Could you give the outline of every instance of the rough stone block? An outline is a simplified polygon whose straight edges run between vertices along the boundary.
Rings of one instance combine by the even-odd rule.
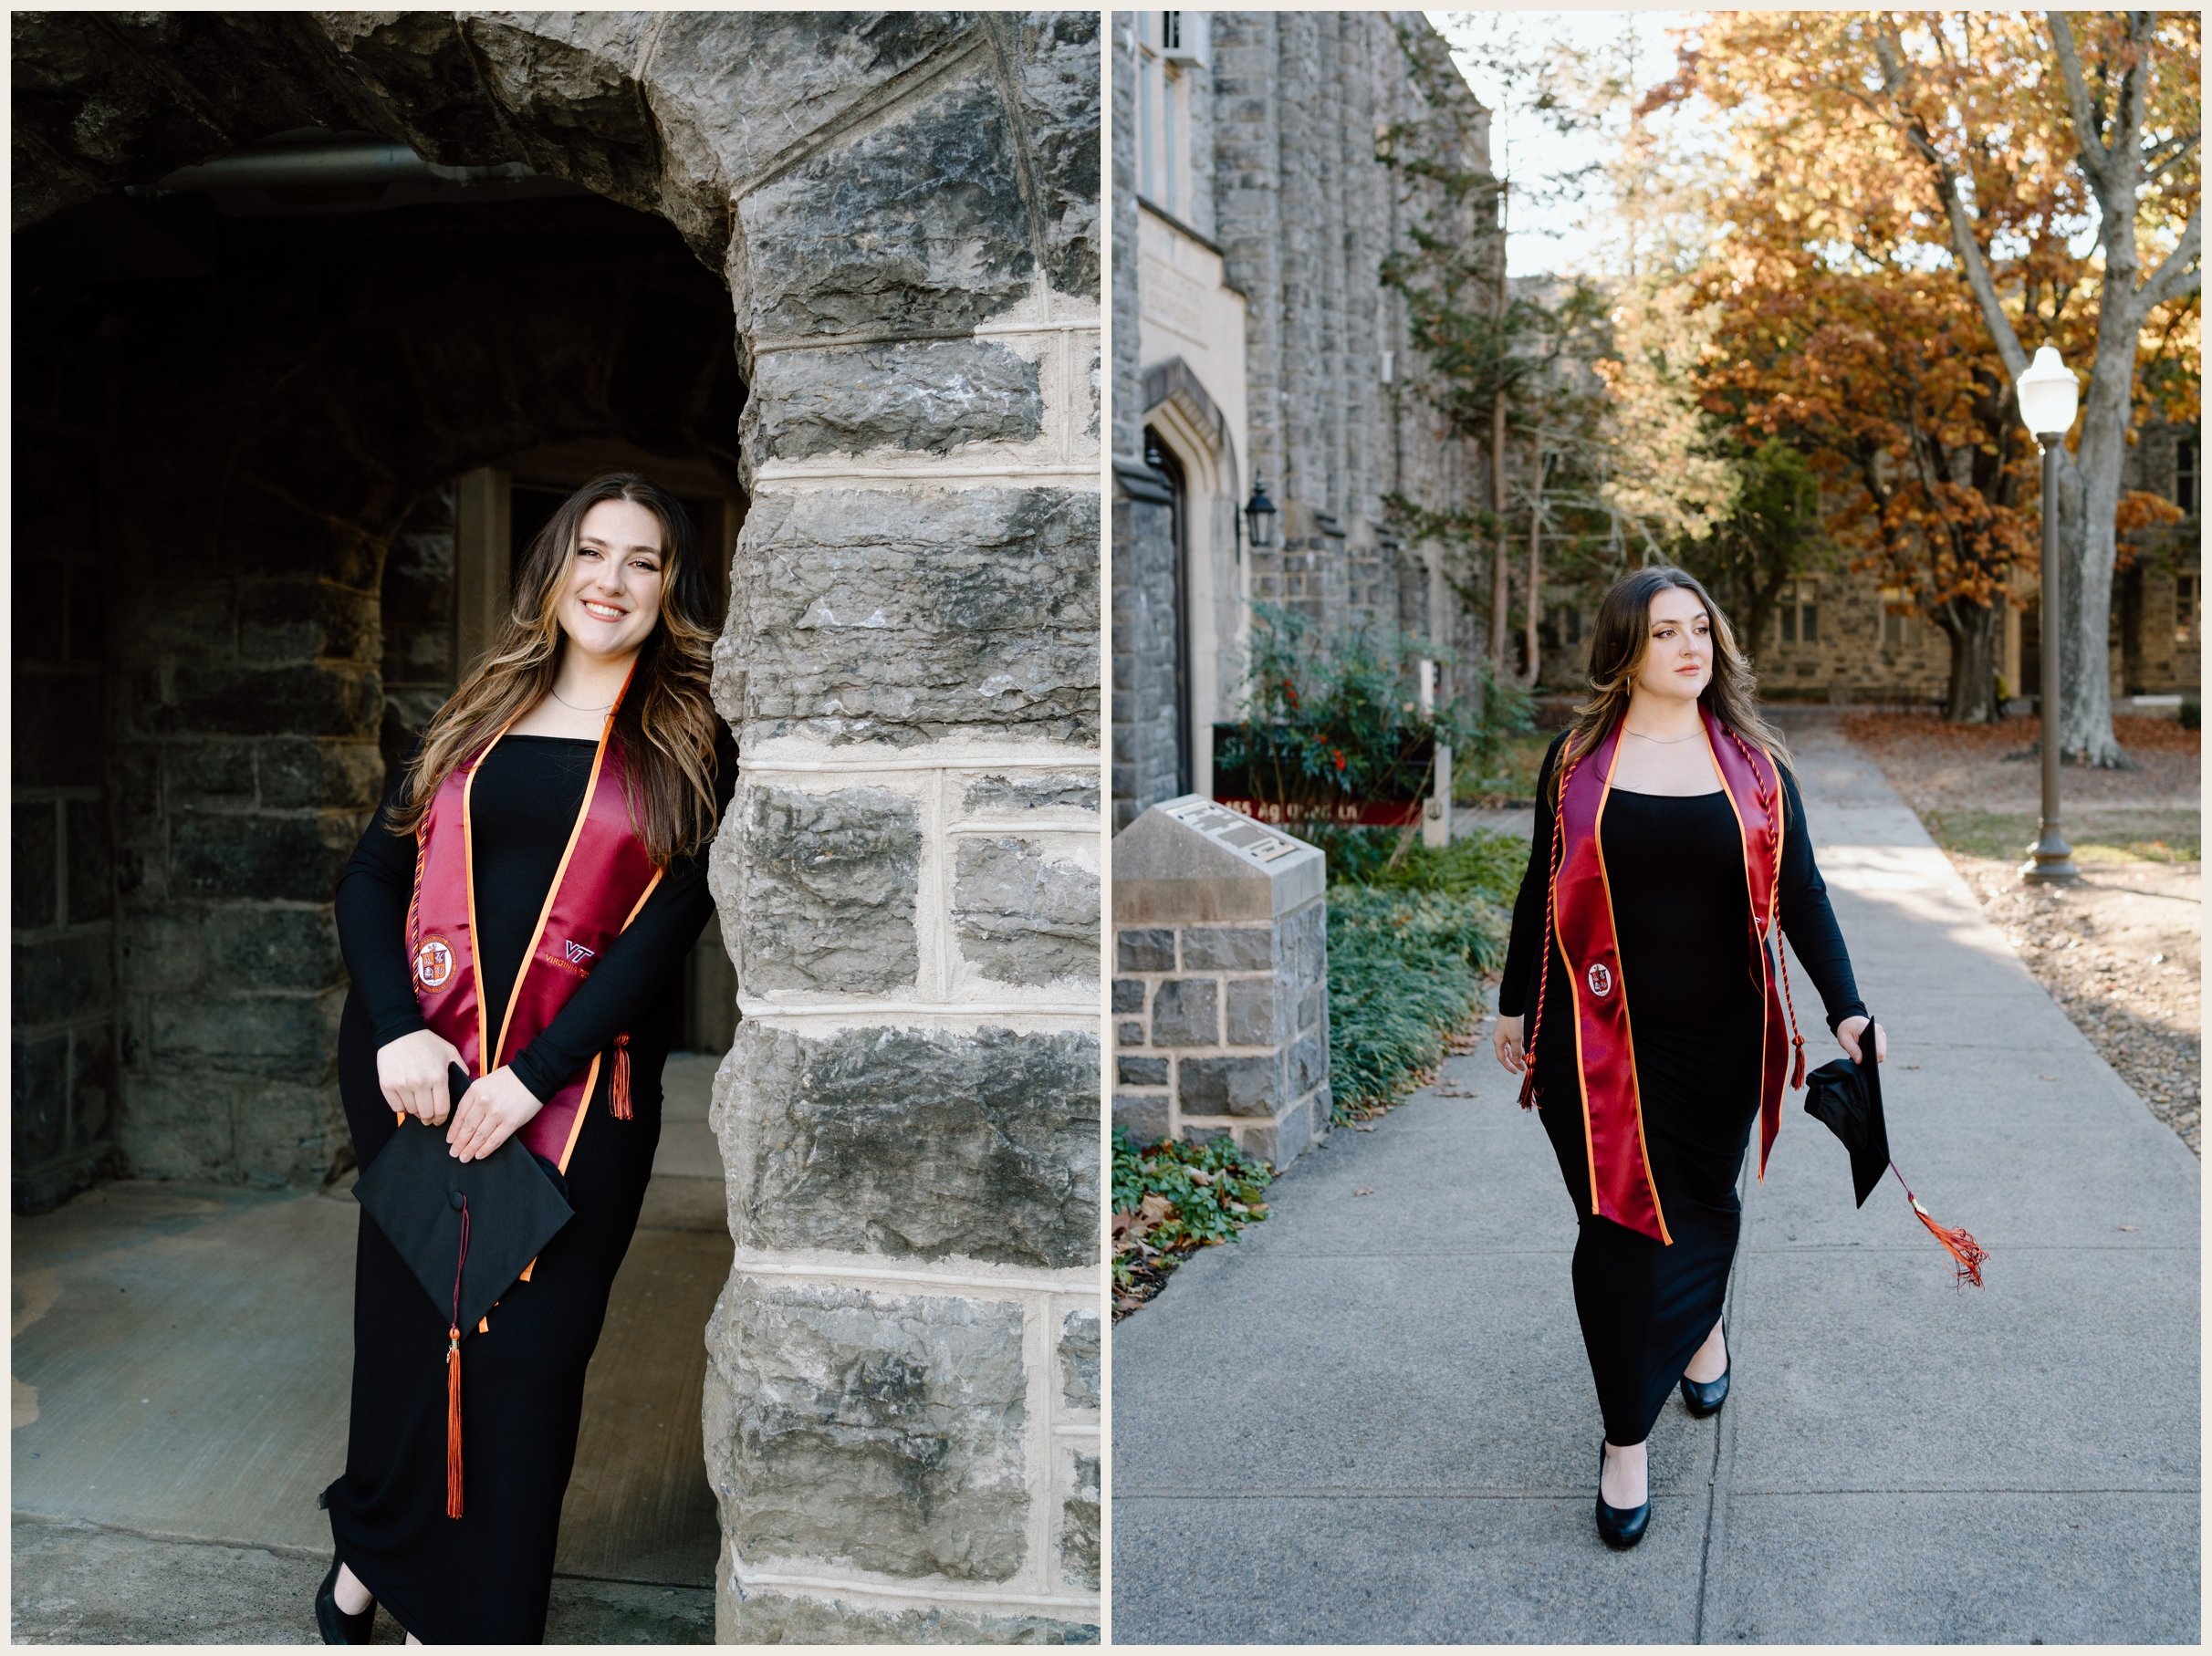
[[[48,675],[16,672],[11,682],[11,779],[13,787],[97,786],[101,780],[106,698],[104,681],[89,674]]]
[[[1143,1047],[1145,1043],[1145,1032],[1142,1023],[1132,1021],[1122,1021],[1117,1024],[1117,1043],[1123,1047]]]
[[[971,781],[965,791],[962,808],[970,816],[989,816],[1042,810],[1095,812],[1100,807],[1100,789],[1095,773],[985,774]]]
[[[1072,1408],[1095,1411],[1101,1405],[1101,1320],[1097,1310],[1079,1309],[1069,1312],[1061,1320],[1059,1345],[1061,1402]]]
[[[1152,1024],[1152,1044],[1156,1047],[1210,1047],[1221,1044],[1217,984],[1212,979],[1171,979],[1162,983],[1154,994]]]
[[[222,579],[154,578],[128,582],[118,595],[122,633],[136,654],[179,652],[200,658],[230,655],[235,644],[235,584],[226,574]]]
[[[245,907],[211,910],[204,922],[209,983],[231,990],[319,990],[339,986],[346,979],[331,907],[299,908]]]
[[[1027,1403],[1022,1307],[1011,1302],[951,1297],[888,1295],[833,1286],[754,1282],[738,1276],[725,1290],[708,1324],[705,1425],[710,1477],[723,1500],[725,1530],[739,1557],[817,1560],[902,1577],[944,1576],[966,1582],[1005,1581],[1025,1562],[1030,1498],[1026,1454]]]
[[[119,1156],[127,1177],[184,1180],[224,1180],[234,1176],[232,1099],[237,1078],[172,1071],[162,1073],[126,1072],[116,1128]]]
[[[1143,979],[1126,978],[1112,979],[1111,995],[1111,1010],[1117,1014],[1126,1013],[1142,1014],[1144,1009],[1146,986]]]
[[[877,449],[944,453],[962,443],[987,440],[1027,442],[1042,431],[1043,411],[1037,364],[994,340],[963,339],[771,352],[759,358],[744,422],[756,460],[795,460],[827,453],[860,453]]]
[[[1291,1096],[1301,1095],[1324,1083],[1328,1077],[1328,1055],[1325,1041],[1319,1032],[1305,1035],[1293,1044],[1288,1056]]]
[[[66,807],[67,840],[67,922],[71,925],[110,919],[114,909],[114,862],[107,807],[99,801],[70,801]]]
[[[875,1644],[929,1644],[935,1645],[1097,1643],[1098,1626],[1038,1616],[986,1615],[938,1607],[887,1609],[877,1599],[803,1598],[783,1592],[755,1589],[737,1604],[725,1638],[718,1629],[718,1642],[767,1645],[799,1644],[867,1645]]]
[[[193,996],[179,995],[158,998],[151,1012],[151,1031],[155,1057],[163,1064],[193,1058],[231,1069],[285,1074],[296,1080],[318,1080],[333,1065],[339,1002],[335,995]]]
[[[51,799],[13,806],[11,826],[12,877],[11,924],[17,931],[46,929],[57,923],[59,917],[58,806]]]
[[[1093,1455],[1077,1455],[1074,1463],[1074,1486],[1062,1504],[1059,1534],[1059,1566],[1064,1576],[1076,1585],[1095,1589],[1100,1584],[1100,1457]]]
[[[1165,1057],[1123,1057],[1117,1059],[1117,1078],[1120,1085],[1134,1087],[1165,1086],[1169,1079],[1169,1059]]]
[[[1100,72],[1097,13],[1035,12],[1006,16],[1005,22],[1018,30],[1013,78],[1038,193],[1048,277],[1055,289],[1068,295],[1096,297],[1099,288]]]
[[[386,780],[384,757],[377,742],[277,738],[257,743],[255,755],[259,802],[265,809],[324,808],[370,811],[380,803]]]
[[[374,739],[380,722],[381,699],[380,678],[373,668],[348,662],[263,667],[179,665],[170,676],[166,690],[158,675],[141,674],[133,694],[141,728],[156,734],[192,734],[258,735],[299,734]]]
[[[372,594],[342,588],[318,579],[275,579],[248,581],[242,590],[239,606],[238,654],[245,661],[302,662],[323,659],[358,661],[375,660],[381,646],[378,602]]]
[[[1127,972],[1163,972],[1175,970],[1175,938],[1173,930],[1150,928],[1119,928],[1116,932],[1117,969]]]
[[[18,1028],[29,1028],[85,1018],[112,1007],[114,996],[111,932],[104,928],[11,944],[12,1020]]]
[[[172,820],[170,875],[172,894],[183,899],[329,902],[337,879],[361,830],[358,818],[333,812],[277,816],[178,812]]]
[[[795,989],[855,993],[910,988],[919,970],[916,900],[922,838],[918,803],[911,797],[878,787],[855,787],[823,793],[741,782],[743,834],[735,838],[733,857],[719,843],[713,866],[715,894],[736,919],[739,979],[752,994]]]
[[[112,1025],[101,1025],[71,1032],[68,1126],[66,1148],[74,1153],[101,1141],[108,1135],[115,1100],[115,1044]]]
[[[833,1248],[909,1259],[957,1257],[1050,1269],[1082,1265],[1096,1257],[1100,1193],[1097,1045],[1088,1032],[1035,1033],[851,1028],[818,1040],[747,1020],[717,1081],[715,1120],[731,1178],[731,1229],[741,1247]]]
[[[1112,1100],[1112,1120],[1117,1127],[1124,1128],[1138,1145],[1146,1146],[1163,1141],[1169,1136],[1171,1126],[1171,1100],[1163,1094],[1135,1094],[1116,1092]]]
[[[903,745],[966,732],[1090,744],[1098,732],[1099,508],[1095,495],[1058,489],[977,488],[937,491],[834,490],[756,496],[736,552],[736,579],[746,593],[715,660],[716,703],[740,727],[741,741],[796,734],[840,744],[868,740]]]
[[[646,77],[659,141],[679,175],[719,185],[725,197],[741,193],[796,145],[877,92],[884,83],[952,47],[975,25],[961,14],[889,12],[860,16],[834,12],[678,12],[647,14],[662,30]]]
[[[244,1088],[237,1099],[235,1138],[235,1169],[247,1182],[266,1188],[321,1185],[342,1150],[350,1152],[350,1138],[336,1087],[313,1088],[270,1086]]]
[[[955,855],[953,918],[963,956],[992,980],[1032,986],[1069,980],[1095,984],[1098,972],[1101,881],[1093,869],[1048,857],[1035,841],[1001,836],[962,838]]]
[[[1227,927],[1192,926],[1183,935],[1183,959],[1185,971],[1267,971],[1274,965],[1274,936],[1270,927],[1257,925]]]
[[[770,180],[740,200],[731,283],[746,335],[763,340],[857,332],[918,334],[963,331],[1012,305],[1030,288],[1035,275],[1027,211],[1003,98],[980,65],[971,77],[897,109],[891,119]]]
[[[1278,1043],[1276,1017],[1276,984],[1272,978],[1230,980],[1226,984],[1226,1038],[1229,1045],[1273,1047]]]
[[[1189,1057],[1181,1061],[1178,1101],[1183,1113],[1195,1116],[1274,1116],[1280,1100],[1278,1061],[1273,1057]]]
[[[12,1153],[16,1167],[34,1165],[58,1153],[64,1146],[67,1115],[68,1036],[59,1034],[27,1041],[19,1038],[12,1042]]]
[[[126,992],[140,994],[202,988],[207,984],[206,931],[202,911],[194,910],[179,911],[162,910],[127,911],[119,927],[120,974]]]
[[[185,739],[162,744],[156,749],[169,804],[175,806],[252,807],[256,797],[254,744],[235,740]]]

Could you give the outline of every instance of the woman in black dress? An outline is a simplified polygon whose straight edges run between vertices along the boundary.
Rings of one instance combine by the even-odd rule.
[[[1581,1221],[1572,1269],[1576,1302],[1605,1428],[1597,1515],[1601,1534],[1614,1547],[1633,1546],[1649,1518],[1644,1439],[1677,1380],[1693,1414],[1718,1411],[1731,1368],[1720,1316],[1741,1220],[1737,1189],[1753,1123],[1781,1092],[1783,1014],[1793,1027],[1786,975],[1771,998],[1781,940],[1763,963],[1753,905],[1777,920],[1818,988],[1831,1032],[1854,1060],[1868,1019],[1813,857],[1788,750],[1757,710],[1751,674],[1718,608],[1683,570],[1653,567],[1622,578],[1603,599],[1592,636],[1589,699],[1545,756],[1534,833],[1499,991],[1494,1050],[1508,1072],[1526,1073],[1525,1014],[1535,1005],[1533,1095]],[[1606,941],[1570,963],[1555,870],[1562,769],[1588,763],[1577,800],[1598,798],[1593,837],[1602,858],[1603,914],[1587,917],[1579,934]],[[1643,1225],[1598,1214],[1592,1175],[1610,1189],[1651,1197]],[[1641,1113],[1609,1141],[1584,1100],[1611,1091]],[[1614,1049],[1592,1017],[1616,986],[1623,1041]]]
[[[341,1092],[360,1164],[366,1170],[410,1113],[434,1127],[447,1120],[449,1063],[475,1074],[448,1137],[461,1160],[487,1155],[548,1108],[577,1109],[560,1166],[573,1215],[465,1345],[465,1503],[448,1484],[445,1321],[391,1244],[364,1213],[357,1247],[354,1366],[346,1472],[325,1491],[336,1554],[316,1605],[325,1642],[367,1642],[376,1601],[418,1642],[541,1641],[563,1495],[573,1465],[587,1364],[639,1214],[658,1136],[661,1067],[678,1029],[680,966],[710,914],[704,849],[734,783],[735,756],[709,694],[712,590],[681,504],[636,474],[598,477],[561,506],[525,555],[514,612],[486,659],[433,721],[339,879],[337,919],[351,984],[339,1034]],[[465,799],[467,929],[443,928],[474,943],[476,991],[495,1029],[510,1005],[557,1007],[527,1042],[506,1039],[475,1066],[424,1015],[453,970],[441,938],[422,944],[424,846],[464,843],[429,832],[440,797]],[[538,956],[558,880],[572,903],[599,895],[590,862],[572,863],[589,795],[604,785],[628,811],[631,869],[656,872],[610,942],[548,983]],[[466,790],[441,797],[441,784],[464,776]]]

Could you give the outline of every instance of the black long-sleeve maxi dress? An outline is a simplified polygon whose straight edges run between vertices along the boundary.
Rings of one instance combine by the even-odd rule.
[[[446,1517],[445,1318],[372,1220],[361,1214],[357,1246],[354,1362],[346,1472],[324,1492],[337,1553],[402,1628],[427,1642],[541,1642],[563,1497],[573,1465],[587,1366],[600,1330],[611,1286],[637,1224],[659,1134],[663,1060],[680,1030],[681,965],[712,911],[703,853],[673,864],[646,903],[545,1030],[509,1063],[530,1092],[544,1100],[630,1031],[631,1119],[614,1120],[604,1098],[612,1067],[604,1063],[565,1173],[573,1216],[464,1348],[464,1515]],[[471,795],[481,982],[489,1006],[506,1004],[584,797],[597,744],[588,739],[507,734],[485,759]],[[397,1129],[378,1087],[375,1056],[381,1045],[425,1026],[415,998],[404,943],[415,843],[386,828],[401,786],[397,780],[339,880],[336,922],[351,983],[339,1032],[339,1088],[360,1167],[366,1170]],[[736,767],[726,743],[717,770],[725,805]]]
[[[1580,1219],[1572,1276],[1578,1311],[1609,1442],[1624,1446],[1641,1442],[1720,1315],[1741,1223],[1737,1187],[1758,1109],[1763,996],[1747,934],[1748,896],[1737,818],[1724,790],[1683,797],[1643,794],[1612,786],[1599,829],[1618,940],[1622,987],[1633,1015],[1633,1055],[1650,1164],[1673,1245],[1591,1213],[1567,968],[1553,943],[1536,1064],[1540,1115]],[[1779,924],[1821,997],[1829,1027],[1864,1011],[1812,851],[1796,782],[1783,768],[1784,839],[1779,880]],[[1549,750],[1540,774],[1531,854],[1517,901],[1497,1004],[1502,1015],[1531,1013],[1538,995],[1533,972],[1544,931],[1560,736]]]

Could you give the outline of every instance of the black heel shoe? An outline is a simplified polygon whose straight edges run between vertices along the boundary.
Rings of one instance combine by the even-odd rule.
[[[340,1561],[335,1557],[315,1596],[315,1611],[322,1643],[328,1644],[370,1644],[375,1608],[374,1601],[358,1614],[348,1615],[339,1609],[335,1599],[335,1589]]]
[[[1648,1524],[1651,1509],[1649,1496],[1641,1505],[1629,1509],[1615,1508],[1607,1504],[1602,1494],[1602,1481],[1605,1460],[1605,1443],[1601,1440],[1601,1488],[1596,1500],[1596,1524],[1602,1537],[1608,1546],[1621,1551],[1633,1547],[1642,1539]]]
[[[1690,1414],[1700,1418],[1711,1416],[1719,1411],[1728,1393],[1733,1359],[1731,1352],[1728,1367],[1720,1377],[1710,1382],[1697,1382],[1684,1375],[1680,1383],[1683,1397]]]

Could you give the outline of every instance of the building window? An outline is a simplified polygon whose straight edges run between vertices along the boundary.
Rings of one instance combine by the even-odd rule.
[[[1188,218],[1192,214],[1186,185],[1188,113],[1193,71],[1204,64],[1205,15],[1194,13],[1137,13],[1137,132],[1138,190],[1140,196],[1172,216]]]
[[[2177,574],[2175,578],[2175,637],[2177,644],[2193,645],[2196,642],[2200,629],[2201,587],[2199,575],[2195,572]]]
[[[1883,588],[1880,594],[1880,641],[1884,647],[1903,647],[1907,641],[1908,629],[1915,617],[1911,612],[1899,613],[1889,606],[1909,603],[1911,594],[1904,588]]]
[[[2188,516],[2197,516],[2200,510],[2200,466],[2197,443],[2185,440],[2176,443],[2175,453],[2175,503]]]
[[[1784,588],[1779,605],[1779,642],[1786,645],[1802,644],[1810,645],[1818,642],[1818,608],[1813,582],[1807,580],[1790,582]]]
[[[1163,52],[1179,52],[1182,48],[1182,13],[1174,11],[1165,11],[1161,14],[1161,45]]]

